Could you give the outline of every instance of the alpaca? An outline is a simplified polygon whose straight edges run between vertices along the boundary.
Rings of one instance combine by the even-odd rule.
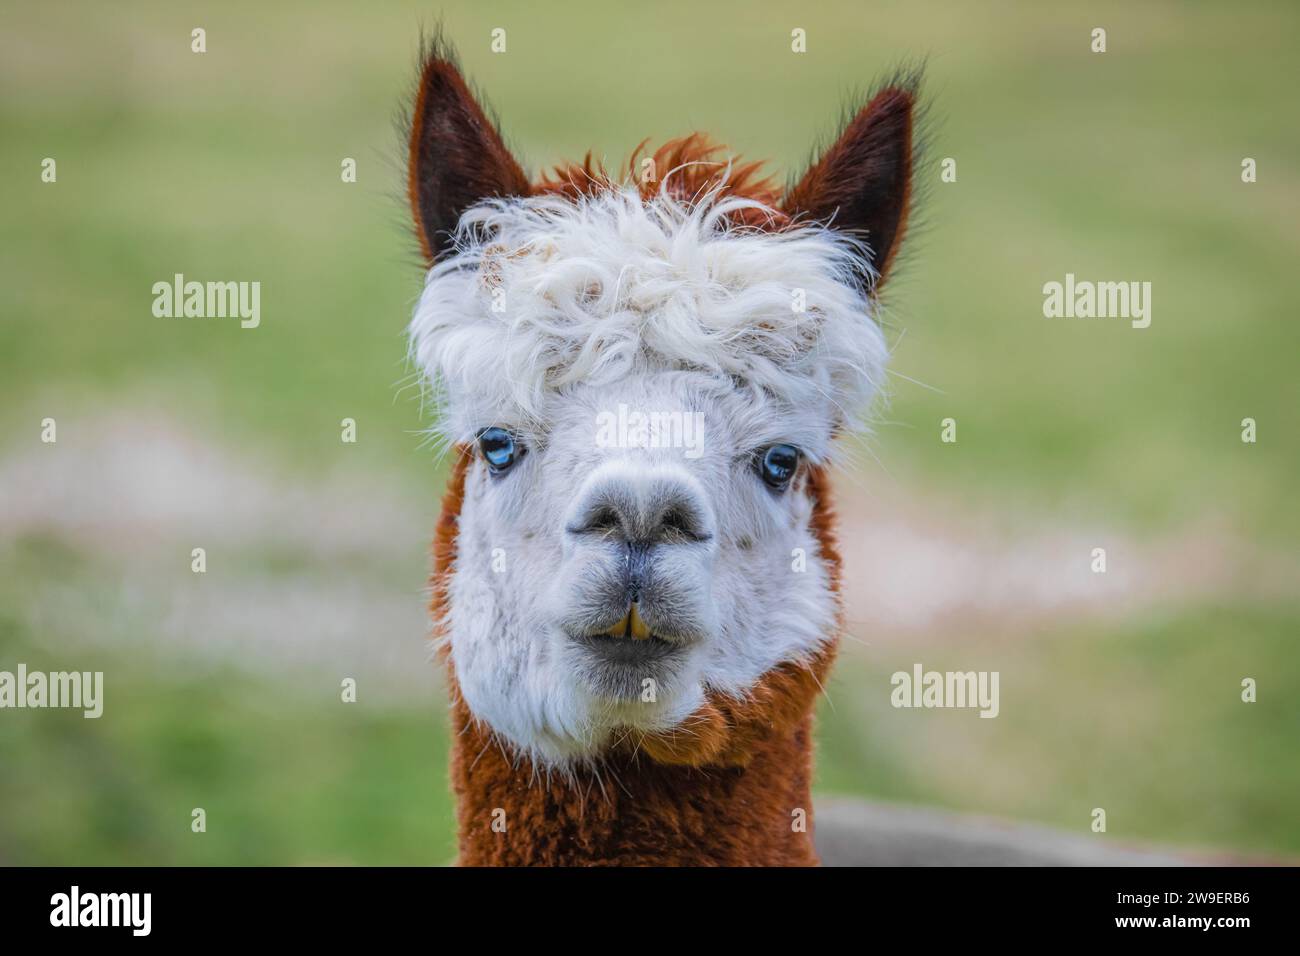
[[[812,865],[811,714],[835,655],[841,618],[837,551],[827,472],[836,436],[854,427],[880,386],[888,353],[877,320],[880,289],[905,235],[911,198],[914,77],[887,84],[870,98],[795,185],[782,193],[757,165],[721,161],[721,150],[698,133],[631,160],[615,174],[590,158],[530,182],[441,42],[424,53],[409,129],[409,198],[428,273],[409,328],[412,358],[439,394],[439,430],[456,455],[433,545],[431,617],[450,688],[454,743],[451,765],[461,865]],[[698,420],[703,438],[691,453],[635,431],[598,440],[599,424],[631,409],[648,421]]]

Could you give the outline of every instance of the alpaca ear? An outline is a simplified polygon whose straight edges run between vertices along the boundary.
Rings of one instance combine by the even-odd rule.
[[[834,144],[824,151],[796,186],[789,190],[781,206],[790,215],[825,222],[836,228],[860,236],[871,249],[867,263],[876,274],[873,289],[881,286],[904,236],[911,202],[913,109],[916,96],[916,81],[888,85],[877,93],[850,121]]]
[[[450,248],[450,239],[464,210],[485,198],[523,195],[529,191],[528,179],[505,145],[498,130],[469,89],[448,51],[436,43],[423,59],[415,106],[411,116],[408,167],[408,192],[416,228],[426,261],[431,262]]]

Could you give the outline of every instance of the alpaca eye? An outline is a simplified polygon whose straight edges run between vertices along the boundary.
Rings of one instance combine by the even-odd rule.
[[[788,485],[798,466],[800,453],[796,447],[788,444],[775,444],[764,450],[758,458],[758,468],[760,476],[768,486],[776,490],[782,490]]]
[[[493,426],[482,430],[478,436],[479,446],[491,474],[500,474],[509,469],[522,454],[523,448],[517,445],[510,433],[502,428]]]

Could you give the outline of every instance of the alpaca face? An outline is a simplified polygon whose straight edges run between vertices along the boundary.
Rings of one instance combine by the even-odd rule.
[[[471,711],[507,742],[545,767],[588,759],[641,733],[685,728],[710,695],[745,696],[778,664],[805,661],[834,638],[838,604],[811,523],[810,473],[830,461],[835,435],[852,426],[880,385],[886,352],[874,315],[879,278],[903,229],[896,213],[907,204],[891,177],[911,156],[892,160],[896,113],[886,110],[826,153],[782,210],[737,192],[725,171],[702,188],[684,188],[669,169],[654,193],[610,182],[572,194],[532,190],[450,64],[435,53],[426,64],[412,129],[411,193],[423,244],[435,260],[411,325],[412,356],[438,389],[441,432],[474,458],[467,468],[442,630],[458,684]],[[818,224],[848,210],[889,243],[878,254],[853,231]]]
[[[456,564],[450,583],[448,633],[457,679],[472,711],[510,741],[546,763],[594,755],[631,730],[649,731],[679,726],[702,704],[707,690],[742,696],[771,666],[808,655],[833,635],[836,606],[809,522],[812,507],[803,487],[808,463],[799,465],[787,486],[772,488],[755,466],[755,454],[778,439],[817,445],[826,439],[824,422],[790,409],[754,404],[752,397],[704,373],[653,370],[607,385],[581,385],[547,403],[544,428],[517,442],[515,464],[496,474],[480,448],[466,477]],[[688,458],[682,448],[608,447],[600,439],[601,420],[619,407],[702,417],[704,440],[700,457]]]

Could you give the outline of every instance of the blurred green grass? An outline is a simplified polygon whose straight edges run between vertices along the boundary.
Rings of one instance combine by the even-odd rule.
[[[1069,623],[1040,640],[1009,642],[987,632],[953,635],[920,649],[903,646],[876,649],[868,663],[859,654],[842,660],[820,712],[820,786],[836,792],[862,792],[865,776],[875,797],[1048,823],[1085,833],[1094,806],[1106,809],[1108,838],[1125,842],[1160,841],[1196,849],[1233,848],[1268,855],[1298,850],[1296,796],[1300,791],[1300,762],[1295,759],[1300,723],[1300,670],[1279,664],[1293,652],[1300,603],[1269,607],[1199,603],[1173,612],[1150,612],[1109,630]],[[928,670],[995,670],[1000,672],[1000,713],[996,719],[979,719],[973,711],[932,712],[923,720],[914,711],[889,707],[890,675],[910,671],[917,660]],[[1238,675],[1255,677],[1261,689],[1259,703],[1243,706]]]
[[[870,450],[885,466],[869,475],[948,501],[1047,519],[1065,510],[1145,536],[1210,519],[1260,547],[1293,549],[1300,517],[1293,493],[1298,455],[1295,297],[1300,175],[1293,72],[1300,10],[1290,5],[1104,4],[1084,12],[1033,4],[805,4],[731,1],[709,4],[523,6],[518,4],[290,4],[9,6],[0,38],[0,237],[0,455],[26,452],[46,414],[70,437],[93,408],[159,406],[220,444],[253,449],[308,478],[338,461],[338,419],[354,416],[364,436],[351,460],[432,502],[443,472],[417,434],[428,422],[408,381],[402,330],[421,281],[400,198],[400,149],[392,118],[411,84],[418,28],[441,22],[531,169],[592,150],[617,161],[637,142],[702,128],[783,175],[799,169],[853,91],[898,62],[927,57],[933,121],[930,158],[957,157],[958,183],[932,186],[910,260],[890,291],[897,377]],[[1067,622],[1009,650],[1004,669],[1039,673],[1051,720],[1004,714],[998,721],[906,721],[853,688],[887,680],[893,651],[844,665],[845,706],[823,714],[821,782],[830,789],[1024,816],[1074,827],[1092,805],[1087,780],[1108,780],[1125,795],[1111,828],[1133,837],[1300,852],[1295,749],[1295,606],[1243,598],[1231,608],[1208,601],[1099,631]],[[340,707],[271,676],[157,673],[137,655],[108,659],[122,701],[110,720],[0,718],[0,859],[23,862],[441,862],[451,851],[441,706]],[[0,555],[4,586],[0,659],[54,668],[57,637],[29,632],[45,574],[76,588],[103,582],[102,568],[77,565],[74,540],[57,568],[13,546]],[[1066,273],[1153,282],[1153,326],[1043,320],[1040,287]],[[261,281],[263,325],[154,319],[149,288],[172,274]],[[1269,688],[1250,714],[1203,700],[1204,676],[1229,663]],[[993,653],[998,635],[954,635],[898,659],[952,652]],[[220,839],[190,839],[187,807],[206,804]],[[956,775],[930,757],[959,750],[987,762]],[[1088,54],[1088,30],[1106,25],[1111,52]],[[939,419],[959,419],[959,445],[938,442]],[[808,30],[809,54],[787,53],[792,27]],[[508,28],[508,54],[489,54],[489,30]],[[1260,183],[1239,182],[1240,159],[1258,158]],[[1237,440],[1244,416],[1259,420],[1259,444]],[[208,30],[208,54],[188,52],[192,27]],[[342,157],[358,159],[359,183],[339,182]],[[58,185],[39,182],[43,157],[57,158]]]
[[[306,659],[289,680],[283,670],[216,656],[188,659],[132,631],[149,623],[148,614],[127,606],[129,588],[102,557],[85,558],[59,539],[27,536],[0,553],[0,668],[11,670],[22,661],[32,670],[103,671],[103,717],[87,720],[79,710],[6,710],[0,727],[0,862],[108,865],[358,864],[441,865],[454,859],[453,806],[445,777],[449,743],[441,720],[446,708],[444,694],[385,694],[367,670],[347,670],[356,678],[356,702],[342,705],[339,674],[328,665]],[[71,585],[98,604],[102,641],[67,631],[57,616],[47,614],[41,634],[8,608],[59,601],[60,587]],[[191,832],[191,812],[205,810],[207,832]]]
[[[85,719],[79,711],[15,711],[0,723],[0,747],[6,768],[0,779],[0,862],[105,865],[244,865],[269,863],[439,865],[454,858],[451,797],[445,782],[447,739],[434,731],[435,702],[424,707],[371,705],[376,695],[361,694],[356,704],[340,707],[336,682],[313,696],[305,689],[253,678],[233,668],[190,677],[155,673],[146,665],[126,668],[113,656],[78,654],[75,660],[33,651],[10,620],[0,620],[0,643],[7,659],[38,661],[47,669],[104,670],[106,719]],[[193,809],[204,809],[206,832],[191,832]]]

